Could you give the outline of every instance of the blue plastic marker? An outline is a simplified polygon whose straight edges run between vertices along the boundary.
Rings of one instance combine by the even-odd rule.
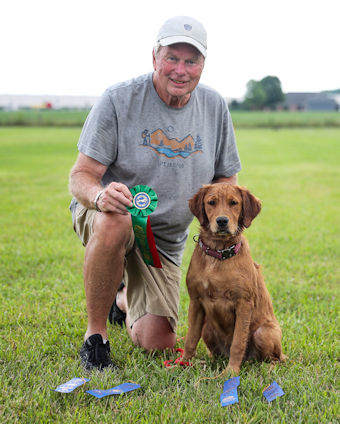
[[[73,378],[67,382],[63,384],[62,384],[55,389],[56,392],[65,393],[69,393],[76,389],[78,387],[91,380],[84,378]]]
[[[240,382],[240,378],[239,376],[231,378],[224,383],[223,393],[220,396],[220,402],[222,407],[226,406],[231,405],[235,403],[238,403],[238,398],[237,387],[239,386]]]
[[[110,389],[104,390],[96,390],[98,389],[86,391],[88,393],[98,398],[101,398],[107,396],[116,394],[120,394],[132,391],[137,389],[141,387],[140,385],[132,383],[124,383],[122,384],[114,387]]]
[[[278,397],[282,396],[285,394],[280,386],[274,381],[274,382],[263,391],[263,395],[264,395],[268,402],[270,402],[277,398]]]

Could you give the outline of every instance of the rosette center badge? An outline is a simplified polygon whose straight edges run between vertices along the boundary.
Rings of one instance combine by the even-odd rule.
[[[133,203],[136,208],[140,210],[142,210],[147,209],[150,205],[151,201],[150,197],[147,193],[143,192],[138,192],[133,199]]]

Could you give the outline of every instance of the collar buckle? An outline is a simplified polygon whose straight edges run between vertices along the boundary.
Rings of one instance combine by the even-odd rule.
[[[217,251],[220,252],[223,260],[226,259],[228,259],[235,255],[236,255],[235,248],[236,245],[233,245],[225,249]]]

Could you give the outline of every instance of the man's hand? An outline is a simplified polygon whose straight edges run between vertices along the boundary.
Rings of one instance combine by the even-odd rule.
[[[103,212],[110,212],[125,215],[129,214],[125,207],[132,207],[132,196],[127,186],[118,182],[112,182],[107,187],[103,188],[101,184],[101,180],[108,167],[94,159],[83,154],[79,153],[77,160],[71,171],[69,185],[72,195],[82,204],[89,209],[95,207],[94,202],[99,192],[103,192],[97,200],[97,207]]]
[[[121,183],[116,182],[112,182],[106,187],[104,189],[97,202],[98,209],[103,212],[109,212],[118,213],[124,215],[128,214],[126,207],[131,207],[133,198],[130,191],[127,186]]]

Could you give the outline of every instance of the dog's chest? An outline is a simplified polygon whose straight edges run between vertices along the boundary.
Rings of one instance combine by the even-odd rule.
[[[235,291],[232,284],[230,285],[225,279],[221,278],[212,273],[206,268],[203,273],[192,275],[188,274],[187,284],[188,282],[189,293],[191,292],[194,297],[198,297],[201,301],[216,302],[219,300],[226,301],[233,301],[235,297]]]
[[[202,301],[211,302],[216,302],[220,300],[224,302],[229,301],[233,303],[237,302],[242,297],[245,295],[246,283],[238,266],[232,264],[234,259],[228,259],[227,262],[217,260],[219,259],[206,258],[201,256],[200,260],[191,261],[187,277],[187,283],[190,297],[199,298],[202,303]]]
[[[219,284],[219,282],[212,279],[204,279],[206,280],[201,280],[200,284],[196,287],[200,298],[209,300],[213,302],[219,299],[224,300],[233,300],[233,290],[229,287],[223,284]]]
[[[201,281],[201,283],[197,285],[197,293],[200,304],[203,306],[206,318],[213,327],[220,327],[220,324],[223,323],[222,327],[225,327],[225,323],[230,323],[234,322],[235,316],[235,309],[236,301],[234,292],[213,279],[209,278]]]

